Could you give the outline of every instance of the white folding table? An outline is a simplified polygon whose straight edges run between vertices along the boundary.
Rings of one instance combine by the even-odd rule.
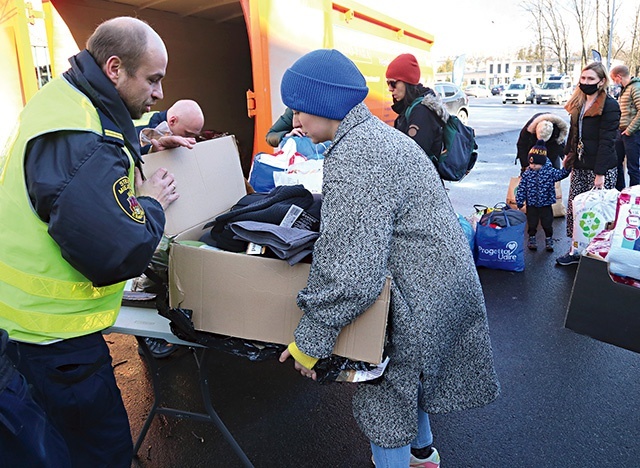
[[[253,467],[251,462],[217,414],[212,405],[207,376],[207,364],[210,359],[211,350],[198,344],[181,340],[171,332],[170,321],[159,314],[155,308],[126,306],[122,306],[115,324],[111,327],[103,331],[104,334],[115,333],[134,335],[143,353],[149,367],[154,395],[153,405],[134,446],[134,454],[136,456],[154,417],[158,414],[184,419],[191,419],[215,424],[242,462],[244,466]],[[193,355],[198,369],[198,377],[202,400],[206,413],[196,413],[185,410],[160,406],[161,397],[160,388],[160,369],[145,340],[146,337],[163,339],[173,344],[188,346]]]

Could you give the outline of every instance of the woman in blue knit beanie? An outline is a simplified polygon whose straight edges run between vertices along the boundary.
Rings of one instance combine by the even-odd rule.
[[[316,242],[307,286],[298,294],[297,304],[304,313],[293,336],[295,340],[280,356],[282,362],[293,356],[296,368],[302,375],[316,380],[314,367],[318,359],[330,357],[341,330],[367,310],[379,296],[388,276],[393,279],[386,352],[390,360],[384,374],[373,384],[360,384],[353,398],[354,417],[370,442],[376,467],[439,467],[439,454],[431,446],[433,441],[427,413],[443,413],[486,405],[499,395],[499,386],[494,368],[484,300],[475,265],[463,231],[434,166],[415,141],[375,117],[363,102],[368,92],[365,79],[353,62],[336,50],[319,49],[303,56],[284,73],[281,86],[282,101],[294,111],[294,125],[301,128],[314,142],[333,140],[325,154],[320,235]]]

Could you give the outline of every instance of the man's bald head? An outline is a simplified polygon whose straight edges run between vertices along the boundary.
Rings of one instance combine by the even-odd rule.
[[[184,99],[178,101],[167,110],[167,122],[173,134],[185,137],[195,137],[200,134],[204,125],[204,115],[199,105],[193,100]]]
[[[161,38],[147,23],[132,17],[118,17],[102,22],[87,42],[87,49],[108,79],[112,82],[127,108],[132,118],[137,119],[163,98],[161,81],[165,75],[168,59],[166,48]]]
[[[122,63],[122,67],[131,75],[135,75],[145,54],[150,47],[160,47],[166,55],[166,49],[162,40],[158,34],[145,22],[132,17],[117,17],[108,20],[99,25],[88,40],[86,47],[101,68],[105,66],[108,59],[113,56],[119,57]]]

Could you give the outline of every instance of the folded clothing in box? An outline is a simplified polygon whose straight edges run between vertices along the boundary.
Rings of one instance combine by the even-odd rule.
[[[297,263],[312,252],[313,244],[319,235],[317,232],[291,227],[286,227],[268,223],[264,223],[252,221],[242,221],[229,224],[231,229],[236,234],[236,238],[242,240],[268,247],[281,259],[286,260],[291,265]]]
[[[267,194],[254,194],[245,196],[227,212],[219,216],[212,222],[205,224],[204,228],[211,228],[210,232],[201,238],[202,241],[227,251],[236,252],[241,252],[245,250],[247,245],[246,241],[236,239],[230,227],[231,223],[242,221],[253,221],[280,224],[293,204],[310,212],[311,215],[319,219],[319,204],[311,193],[301,185],[294,186],[283,186],[277,187]]]

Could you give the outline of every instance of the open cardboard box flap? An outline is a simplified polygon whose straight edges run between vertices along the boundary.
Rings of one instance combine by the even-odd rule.
[[[173,242],[170,249],[169,265],[170,275],[170,302],[172,307],[192,309],[194,326],[198,330],[246,339],[287,345],[293,340],[293,333],[302,314],[296,303],[297,294],[306,284],[310,268],[309,264],[301,263],[291,266],[283,260],[200,248]],[[157,168],[164,167],[174,174],[180,198],[166,210],[166,234],[178,240],[198,240],[203,233],[202,226],[220,214],[229,210],[246,192],[237,146],[234,137],[230,136],[199,143],[192,149],[178,148],[145,156],[145,174],[150,177]],[[374,304],[351,324],[343,329],[334,348],[334,353],[354,360],[378,364],[382,361],[390,296],[390,280],[387,280],[380,296]]]
[[[179,148],[149,154],[144,157],[143,171],[148,178],[159,168],[167,168],[175,177],[176,190],[181,196],[166,209],[165,232],[170,238],[199,227],[199,231],[193,234],[192,240],[197,240],[202,233],[201,228],[205,223],[230,209],[246,192],[236,141],[232,135],[197,143],[193,149]]]

